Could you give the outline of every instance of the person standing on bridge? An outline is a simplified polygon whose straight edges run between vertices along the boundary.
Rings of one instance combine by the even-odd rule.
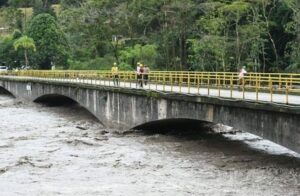
[[[143,64],[140,64],[139,69],[138,77],[139,75],[138,79],[139,77],[138,82],[138,83],[141,88],[143,88],[144,80],[144,75],[145,69]]]
[[[114,85],[117,86],[119,85],[119,75],[118,70],[117,63],[115,62],[112,67],[111,70],[113,81]]]
[[[137,65],[136,73],[137,79],[137,87],[143,87],[143,75],[144,69],[142,64],[138,62]]]
[[[140,74],[140,62],[137,62],[136,72],[136,76],[137,82],[136,83],[136,87],[138,87],[140,78],[139,79],[140,75],[139,72]]]
[[[144,81],[145,87],[148,83],[149,76],[150,70],[150,68],[146,65],[144,65]]]
[[[244,65],[241,70],[240,68],[240,71],[238,77],[239,81],[239,85],[243,85],[243,87],[245,83],[245,79],[244,78],[247,73],[246,68]]]

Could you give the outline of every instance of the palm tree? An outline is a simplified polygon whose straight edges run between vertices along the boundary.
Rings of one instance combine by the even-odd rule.
[[[36,51],[36,47],[33,39],[27,36],[23,36],[21,37],[17,40],[14,43],[14,49],[17,50],[20,48],[24,49],[25,64],[27,68],[29,64],[28,57],[28,53],[27,51],[31,49],[32,50],[35,52]]]

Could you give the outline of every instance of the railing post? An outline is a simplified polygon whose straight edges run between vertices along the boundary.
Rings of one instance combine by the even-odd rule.
[[[151,73],[148,73],[147,83],[149,91],[151,89],[150,86],[151,84],[150,83],[151,79],[150,81],[151,75]]]
[[[261,88],[261,74],[259,74],[259,80],[258,84],[259,86],[257,87]]]
[[[200,77],[198,73],[197,75],[197,82],[198,94],[200,94],[200,81],[198,80],[200,80],[199,76]]]
[[[268,83],[270,95],[270,99],[272,100],[272,92],[271,91],[272,81],[270,73],[268,76]]]
[[[188,72],[187,78],[188,82],[187,80],[188,84],[188,94],[190,94],[190,73]]]
[[[258,91],[259,93],[259,86],[258,82],[259,84],[258,75],[256,75],[256,81],[255,85],[256,95],[256,101],[258,101],[259,97],[258,98],[259,94]]]
[[[170,72],[169,75],[170,79],[171,91],[172,93],[173,91],[173,76]]]
[[[155,83],[156,81],[156,91],[158,88],[158,80],[159,74],[160,73],[156,74],[155,79],[156,77],[155,81],[156,79]]]
[[[270,101],[273,102],[273,83],[271,79],[270,84]]]
[[[220,87],[221,83],[221,79],[219,78],[222,76],[218,76],[217,84],[218,92],[218,97],[222,96],[221,95],[221,88]]]
[[[129,88],[132,88],[132,79],[135,83],[137,80],[137,75],[135,72],[133,77],[130,77],[132,76],[128,74],[129,78],[128,76],[129,80]]]
[[[288,81],[286,81],[286,101],[285,101],[287,105],[289,102],[289,90]]]
[[[201,71],[201,77],[200,86],[204,85],[203,84],[203,75],[204,75]]]
[[[165,91],[165,85],[166,81],[165,77],[165,73],[163,73],[163,91]]]
[[[208,93],[208,97],[210,94],[210,75],[208,73],[208,76],[207,81],[208,79],[207,83]]]
[[[282,77],[280,73],[279,76],[279,83],[278,88],[281,89],[282,85]]]
[[[234,78],[233,73],[230,78],[230,98],[233,98],[233,88]]]
[[[181,94],[182,90],[182,74],[179,74],[179,91]]]
[[[245,83],[246,79],[245,76],[242,81],[242,89],[243,93],[242,91],[243,97],[244,100],[245,98],[245,87],[246,81]]]

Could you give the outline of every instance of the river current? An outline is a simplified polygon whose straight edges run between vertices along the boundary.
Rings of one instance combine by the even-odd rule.
[[[58,107],[49,107],[41,104],[21,102],[0,94],[0,188],[2,196],[27,195],[68,195],[72,196],[99,195],[133,195],[168,195],[172,196],[179,195],[237,195],[241,196],[260,195],[300,195],[300,155],[267,141],[249,134],[242,132],[205,136],[194,133],[184,134],[184,130],[180,133],[172,134],[156,132],[133,131],[123,133],[117,130],[110,130],[105,128],[92,116],[85,110],[76,105],[70,105]]]

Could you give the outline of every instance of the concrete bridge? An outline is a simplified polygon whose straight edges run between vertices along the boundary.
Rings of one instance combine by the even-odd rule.
[[[143,124],[161,120],[172,119],[189,119],[224,124],[263,137],[297,152],[300,153],[300,107],[281,104],[259,102],[197,95],[189,94],[169,93],[151,90],[151,88],[147,89],[125,88],[101,85],[95,85],[93,82],[89,83],[64,80],[57,80],[13,77],[0,77],[0,89],[7,91],[17,98],[22,100],[35,101],[45,98],[55,98],[64,97],[69,98],[77,102],[89,111],[101,121],[105,126],[124,130],[133,128]]]

